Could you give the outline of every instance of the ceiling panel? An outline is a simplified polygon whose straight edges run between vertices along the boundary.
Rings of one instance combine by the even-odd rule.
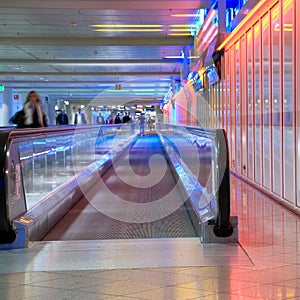
[[[188,48],[192,41],[192,37],[172,37],[168,35],[172,24],[193,24],[195,17],[173,17],[175,13],[195,14],[199,8],[209,8],[215,1],[190,0],[186,1],[169,0],[134,1],[112,0],[108,1],[90,0],[42,0],[12,0],[0,2],[0,80],[7,87],[11,87],[15,92],[38,88],[39,92],[53,98],[59,97],[63,94],[71,100],[77,101],[85,99],[106,89],[113,89],[116,83],[122,83],[122,89],[127,89],[130,83],[130,88],[150,88],[154,90],[152,96],[145,96],[127,95],[126,98],[133,98],[140,102],[144,99],[147,103],[164,96],[173,80],[180,80],[181,59],[166,59],[165,56],[179,56],[184,48]],[[129,32],[96,32],[92,24],[160,24],[162,31],[153,33]],[[118,97],[117,93],[114,98]]]

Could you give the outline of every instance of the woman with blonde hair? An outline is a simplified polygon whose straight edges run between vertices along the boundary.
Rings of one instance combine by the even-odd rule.
[[[23,108],[25,116],[24,117],[24,127],[34,128],[41,127],[47,127],[46,116],[43,111],[41,98],[40,98],[39,94],[35,91],[30,91],[27,96],[24,103]]]

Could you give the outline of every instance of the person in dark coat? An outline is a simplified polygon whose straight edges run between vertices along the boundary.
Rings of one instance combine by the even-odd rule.
[[[62,110],[61,108],[61,111],[59,115],[57,116],[56,120],[56,124],[59,125],[68,125],[69,123],[68,116],[63,108]]]
[[[114,124],[118,124],[122,123],[122,121],[120,117],[119,113],[118,113],[115,118],[114,123]]]
[[[131,119],[127,112],[125,112],[125,114],[122,121],[124,122],[122,123],[126,123],[130,121]]]

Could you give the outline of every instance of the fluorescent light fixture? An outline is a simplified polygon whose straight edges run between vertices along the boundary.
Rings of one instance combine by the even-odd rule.
[[[99,32],[161,32],[164,30],[160,29],[96,29],[92,31]]]
[[[170,16],[175,17],[197,17],[202,16],[198,13],[194,14],[173,14]]]
[[[293,31],[293,24],[285,23],[284,26],[284,31]],[[275,31],[279,31],[280,29],[280,24],[278,23],[276,23],[274,29]]]
[[[160,83],[159,86],[153,86],[157,84],[155,83],[134,83],[130,84],[129,82],[124,82],[126,85],[127,89],[139,89],[140,87],[145,88],[153,88],[153,87],[162,89],[165,88],[169,88],[169,85],[167,84]]]
[[[191,28],[192,27],[196,27],[196,24],[173,24],[169,25],[169,27],[178,28],[182,28],[186,27]]]
[[[193,35],[189,32],[190,33],[187,32],[183,32],[185,33],[168,33],[169,36],[191,36]]]
[[[159,88],[161,89],[127,89],[119,90],[109,89],[105,90],[100,94],[106,93],[111,94],[119,94],[117,93],[125,94],[129,93],[133,94],[148,93],[161,93],[166,91],[165,87],[164,89]]]
[[[207,16],[204,23],[202,28],[200,29],[205,32],[210,25],[213,20],[217,15],[217,12],[215,10],[211,10]]]
[[[88,25],[92,27],[103,28],[160,28],[163,26],[159,24],[94,24],[92,25]]]
[[[153,96],[153,93],[136,93],[136,95],[143,96]]]
[[[170,29],[171,32],[190,32],[190,28],[176,28],[174,29]]]
[[[113,59],[110,63],[106,62],[93,62],[91,59],[91,62],[77,62],[79,63],[73,62],[59,62],[51,63],[52,65],[73,66],[111,66],[112,64],[120,66],[146,66],[144,65],[151,66],[158,66],[162,64],[162,62],[146,62],[148,61],[142,62],[134,62],[132,63],[124,61],[125,62],[114,62]]]
[[[218,29],[215,25],[211,25],[211,27],[205,32],[205,36],[203,38],[202,42],[205,43],[211,41],[211,38],[213,38],[217,35],[217,31]]]
[[[166,56],[163,58],[172,59],[183,59],[183,56]]]

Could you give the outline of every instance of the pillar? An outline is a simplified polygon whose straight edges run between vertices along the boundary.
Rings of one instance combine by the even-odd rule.
[[[13,114],[13,93],[11,88],[6,88],[2,94],[2,122],[1,126],[5,126],[12,125],[8,123],[10,118]]]
[[[47,96],[45,96],[44,99],[44,109],[46,114],[48,118],[48,125],[56,125],[55,105],[55,100],[50,98]]]
[[[183,51],[184,53],[184,58],[183,65],[181,67],[181,82],[185,82],[184,83],[187,81],[187,77],[190,71],[190,68],[188,60],[189,55],[189,51],[188,47],[184,47]]]

